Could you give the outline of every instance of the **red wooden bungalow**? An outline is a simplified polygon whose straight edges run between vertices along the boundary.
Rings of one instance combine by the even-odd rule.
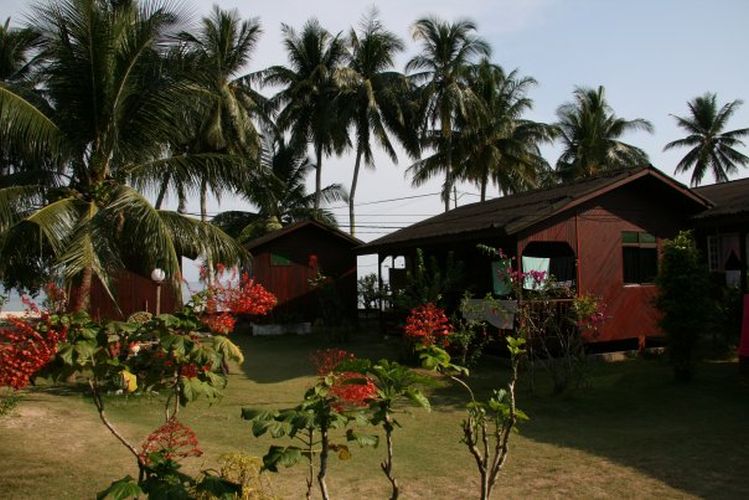
[[[272,313],[274,322],[312,321],[319,316],[319,305],[317,292],[309,283],[321,273],[332,280],[344,309],[343,314],[355,318],[357,303],[357,258],[353,249],[363,242],[337,229],[314,221],[310,220],[296,223],[251,241],[246,246],[253,256],[251,275],[278,298],[278,304]]]
[[[135,312],[145,311],[155,314],[157,301],[157,285],[149,278],[128,270],[123,270],[118,272],[112,284],[112,291],[116,299],[116,303],[112,300],[104,287],[98,279],[93,280],[89,310],[93,318],[99,319],[123,320]],[[179,297],[169,283],[162,283],[159,295],[160,313],[170,313],[176,310],[180,305]]]
[[[359,247],[359,254],[378,254],[380,267],[386,258],[405,257],[406,268],[412,265],[416,249],[421,248],[425,254],[444,259],[449,252],[466,264],[465,273],[466,285],[477,298],[492,290],[491,261],[475,247],[479,243],[501,248],[521,266],[523,261],[541,263],[560,281],[568,281],[578,293],[588,293],[601,297],[607,307],[608,318],[594,342],[609,342],[658,335],[657,314],[652,303],[655,293],[654,279],[663,240],[674,237],[680,228],[688,226],[690,218],[713,205],[707,199],[652,167],[622,170],[547,189],[526,192],[463,206],[420,222]]]

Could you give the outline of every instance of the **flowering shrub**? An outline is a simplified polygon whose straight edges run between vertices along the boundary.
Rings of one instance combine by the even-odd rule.
[[[582,333],[595,334],[604,322],[606,318],[606,308],[604,303],[594,296],[585,294],[577,297],[573,301],[572,306],[573,318],[577,327]]]
[[[214,333],[226,335],[233,331],[236,323],[236,317],[240,315],[247,315],[258,316],[268,314],[277,303],[276,297],[265,289],[261,284],[257,283],[245,273],[240,276],[235,268],[228,273],[224,265],[217,264],[214,278],[210,280],[205,267],[201,268],[201,280],[206,283],[206,288],[196,296],[200,298],[203,311],[200,321]]]
[[[377,388],[370,377],[354,372],[347,371],[335,375],[333,384],[330,389],[330,394],[338,400],[335,404],[336,408],[340,411],[347,407],[366,407],[370,401],[377,397]]]
[[[0,329],[0,387],[8,386],[18,390],[27,386],[34,375],[45,366],[52,361],[56,354],[60,343],[66,340],[68,327],[64,325],[53,325],[49,320],[49,316],[45,315],[38,323],[28,318],[8,318],[12,326]]]
[[[330,348],[331,349],[317,350],[310,355],[311,362],[318,376],[323,376],[335,371],[338,366],[345,361],[352,361],[356,358],[353,354],[340,349]]]
[[[444,310],[430,303],[413,308],[406,320],[406,324],[404,328],[404,332],[407,338],[417,343],[428,345],[439,342],[444,343],[452,328],[446,315]]]
[[[174,416],[150,434],[143,443],[141,449],[141,459],[145,464],[150,465],[154,454],[158,454],[162,460],[178,461],[188,457],[200,457],[203,453],[199,446],[196,434],[191,428],[181,423]]]
[[[148,494],[160,495],[168,488],[168,498],[189,498],[188,492],[216,484],[217,478],[207,478],[201,483],[178,471],[179,465],[176,460],[201,454],[195,434],[175,418],[180,408],[199,398],[217,399],[227,381],[224,368],[230,361],[241,362],[243,358],[240,348],[224,335],[233,330],[235,314],[266,314],[275,304],[275,297],[245,275],[237,282],[217,282],[193,298],[182,310],[157,316],[141,315],[131,321],[96,322],[85,313],[65,314],[61,310],[64,295],[57,288],[48,288],[50,300],[45,310],[40,310],[29,298],[24,299],[28,311],[25,319],[12,319],[10,327],[0,329],[0,385],[18,389],[25,387],[42,372],[56,381],[76,375],[85,377],[101,421],[136,460],[140,473],[138,480],[127,477],[113,483],[100,497],[123,498]],[[140,449],[131,443],[118,431],[105,413],[102,390],[114,390],[154,392],[167,395],[164,402],[165,424],[151,434]]]
[[[333,403],[340,412],[348,406],[359,407],[364,407],[368,405],[369,401],[376,397],[377,388],[369,377],[353,371],[341,371],[337,369],[343,364],[354,364],[358,361],[353,354],[341,349],[332,348],[314,351],[310,357],[317,374],[322,377],[329,376],[331,381],[330,392],[331,396],[338,400]]]

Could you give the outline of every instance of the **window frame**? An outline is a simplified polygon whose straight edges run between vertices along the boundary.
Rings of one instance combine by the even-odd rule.
[[[620,236],[621,240],[622,254],[622,282],[625,287],[640,286],[654,286],[659,266],[658,243],[658,238],[650,233],[643,231],[622,231]],[[642,272],[639,263],[636,273],[638,281],[627,281],[627,275],[632,274],[627,272],[625,268],[627,261],[625,257],[625,249],[632,248],[639,250],[655,250],[655,272],[652,280],[646,281],[642,280]],[[639,262],[640,253],[638,250],[637,261]],[[635,235],[634,241],[625,241],[632,240],[631,235]],[[629,237],[624,236],[629,234]]]

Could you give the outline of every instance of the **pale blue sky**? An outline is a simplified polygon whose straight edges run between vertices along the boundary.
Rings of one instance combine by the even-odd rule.
[[[681,136],[669,114],[686,114],[686,100],[709,90],[717,92],[721,101],[748,98],[749,2],[744,0],[697,1],[693,0],[510,0],[491,1],[467,0],[298,1],[235,0],[219,2],[222,7],[237,7],[243,16],[259,16],[265,32],[260,41],[250,71],[286,61],[280,42],[280,22],[299,27],[309,16],[317,16],[330,31],[348,30],[373,4],[377,6],[386,25],[408,41],[408,53],[401,58],[402,63],[417,49],[409,36],[409,26],[416,18],[430,13],[448,19],[464,16],[474,19],[494,50],[493,59],[509,69],[516,67],[540,82],[531,93],[536,105],[530,117],[543,121],[554,121],[556,108],[570,98],[573,87],[605,85],[610,103],[618,115],[626,118],[645,117],[655,125],[655,134],[635,133],[625,139],[643,148],[650,155],[652,164],[671,175],[682,154],[678,152],[661,152],[664,144]],[[414,191],[403,174],[410,161],[404,156],[396,167],[382,155],[378,155],[377,171],[364,173],[356,201],[364,202],[439,191],[440,179]],[[442,209],[437,195],[412,200],[360,207],[360,224],[401,226],[424,217],[416,214],[436,214]],[[350,184],[352,157],[326,159],[323,181]],[[12,16],[19,21],[31,2],[19,0],[0,0],[0,17]],[[220,205],[213,200],[210,210],[246,208],[243,202],[226,195]],[[730,128],[749,127],[749,105],[744,105],[734,117]],[[214,2],[194,0],[188,4],[198,15],[207,11]],[[386,229],[361,228],[360,238],[370,240]],[[556,162],[556,149],[546,148],[547,160]],[[335,209],[341,223],[346,223],[346,209]],[[472,195],[461,195],[459,204],[477,200]],[[462,186],[461,191],[476,193],[476,187]],[[749,176],[745,169],[739,177]],[[197,211],[197,202],[189,207]]]

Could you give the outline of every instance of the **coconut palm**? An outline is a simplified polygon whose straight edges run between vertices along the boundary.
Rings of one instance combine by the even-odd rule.
[[[41,59],[40,46],[41,35],[33,29],[28,27],[21,28],[11,27],[9,17],[4,24],[0,26],[0,81],[28,99],[34,100],[36,97],[32,91],[34,72]],[[0,151],[0,185],[24,184],[40,175],[39,169],[35,168],[36,163],[23,162],[22,158],[5,144]]]
[[[556,125],[562,143],[563,151],[555,166],[560,179],[569,180],[592,175],[608,170],[638,167],[649,163],[647,154],[641,149],[621,141],[621,137],[628,132],[642,130],[652,133],[654,129],[649,121],[640,118],[628,120],[616,116],[606,100],[604,87],[600,86],[596,89],[579,87],[573,92],[574,100],[559,107],[557,111],[558,121]]]
[[[442,196],[445,204],[445,211],[449,210],[449,197],[454,181],[452,156],[454,128],[457,120],[469,121],[476,119],[484,113],[481,101],[467,82],[466,77],[469,68],[476,58],[490,56],[490,47],[484,40],[475,35],[476,25],[469,20],[460,20],[453,23],[449,23],[433,17],[419,19],[412,27],[413,39],[421,43],[421,52],[408,62],[406,68],[406,72],[415,72],[410,76],[421,89],[421,99],[424,106],[425,129],[434,128],[439,121],[439,133],[435,134],[428,132],[424,134],[437,149],[444,161],[441,167],[445,174]],[[417,162],[409,169],[414,175],[414,185],[419,185],[431,176],[418,175],[421,163]]]
[[[18,82],[27,79],[30,75],[35,64],[39,58],[38,50],[41,36],[33,29],[28,27],[22,28],[10,27],[10,18],[8,18],[3,25],[0,25],[0,81],[6,82]]]
[[[508,74],[499,66],[484,60],[469,69],[466,79],[468,84],[482,101],[487,113],[472,122],[459,121],[459,126],[454,138],[455,178],[474,183],[479,187],[482,201],[486,199],[487,186],[491,183],[497,186],[501,194],[513,193],[534,187],[538,184],[539,175],[550,168],[541,155],[539,145],[553,137],[553,127],[522,118],[522,114],[532,107],[532,100],[526,96],[528,88],[537,82],[532,78],[518,76],[516,69]],[[444,162],[438,150],[434,155],[421,161],[418,170],[418,175],[427,176]]]
[[[343,105],[353,124],[356,151],[354,168],[349,197],[349,216],[350,234],[355,235],[355,197],[362,159],[366,167],[375,168],[372,146],[372,139],[376,141],[394,163],[398,160],[388,129],[399,135],[404,133],[404,115],[400,108],[409,84],[404,75],[393,70],[395,56],[404,49],[404,44],[396,35],[384,28],[378,17],[378,11],[374,10],[360,23],[359,31],[352,29],[348,38],[350,53],[350,60],[346,70],[340,72],[345,94]]]
[[[312,144],[315,156],[315,185],[314,210],[319,209],[322,199],[322,164],[324,156],[341,152],[350,145],[340,104],[340,91],[336,77],[347,57],[345,44],[340,35],[332,35],[313,18],[307,21],[299,34],[290,26],[283,24],[282,29],[289,66],[273,66],[264,72],[265,84],[283,87],[272,99],[273,104],[281,108],[277,117],[277,125],[282,131],[291,131],[291,140],[295,147],[299,144]]]
[[[242,242],[302,220],[313,219],[335,227],[337,223],[333,213],[323,208],[315,208],[315,194],[308,194],[306,190],[306,177],[315,167],[305,153],[305,148],[286,143],[281,135],[275,136],[269,133],[264,136],[259,168],[252,181],[248,182],[239,190],[239,194],[258,209],[254,212],[238,211],[229,211],[218,214],[212,222]],[[321,189],[320,196],[324,203],[346,201],[347,195],[344,188],[338,184],[332,184]]]
[[[687,102],[691,116],[685,117],[674,116],[678,125],[688,133],[688,137],[668,143],[663,150],[685,147],[691,148],[678,164],[675,171],[676,174],[692,171],[691,186],[698,186],[709,169],[717,182],[727,182],[728,176],[738,173],[738,166],[748,166],[749,158],[734,148],[746,145],[739,139],[749,135],[749,128],[724,131],[728,121],[744,101],[738,100],[731,101],[719,108],[716,93],[706,93]]]
[[[179,280],[179,255],[206,255],[217,261],[236,263],[247,255],[235,241],[211,225],[170,212],[155,210],[141,194],[125,183],[128,178],[159,179],[166,168],[186,178],[197,178],[204,169],[218,172],[232,168],[231,158],[224,155],[173,155],[169,147],[180,128],[175,117],[198,101],[189,84],[174,80],[164,68],[170,66],[164,58],[182,24],[182,17],[167,4],[86,0],[63,0],[34,8],[34,28],[41,34],[45,60],[39,69],[40,85],[37,102],[26,98],[7,84],[0,84],[0,140],[18,149],[29,162],[39,157],[49,160],[60,186],[46,183],[0,189],[0,273],[8,271],[20,252],[38,256],[40,250],[76,290],[73,306],[77,311],[86,308],[94,275],[108,287],[114,272],[126,266],[145,272],[157,266],[164,269],[177,287]]]
[[[183,32],[179,37],[184,45],[180,54],[185,76],[193,80],[202,93],[201,111],[190,116],[184,116],[184,120],[194,134],[179,149],[203,152],[229,152],[246,158],[248,169],[259,150],[259,139],[255,121],[267,118],[267,100],[251,86],[255,75],[243,73],[262,31],[258,19],[242,20],[237,10],[223,10],[215,5],[210,14],[203,18],[199,29],[195,33]],[[218,197],[227,186],[228,179],[203,175],[197,188],[200,198],[201,221],[207,220],[207,194],[209,190]],[[184,179],[176,179],[171,172],[162,182],[155,206],[160,207],[171,180],[183,197],[186,188]]]

